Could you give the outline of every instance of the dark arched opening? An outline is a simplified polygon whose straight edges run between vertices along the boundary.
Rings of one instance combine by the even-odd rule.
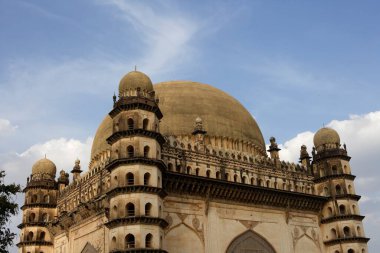
[[[259,235],[255,233],[252,231],[247,231],[234,239],[231,243],[226,252],[227,253],[248,252],[251,250],[252,252],[269,253],[276,253],[273,247],[263,238]]]

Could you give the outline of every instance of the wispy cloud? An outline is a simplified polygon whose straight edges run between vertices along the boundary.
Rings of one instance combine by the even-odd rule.
[[[140,65],[149,73],[161,73],[172,69],[181,64],[190,60],[194,52],[194,48],[192,47],[190,42],[198,30],[199,25],[196,21],[189,18],[183,13],[177,10],[172,5],[161,5],[155,8],[151,5],[147,5],[137,1],[111,0],[113,1],[104,1],[105,4],[110,4],[118,8],[122,15],[136,30],[136,34],[143,44],[145,50],[142,50],[141,58],[136,63]]]
[[[8,135],[14,132],[18,127],[17,125],[12,125],[10,121],[6,119],[1,119],[0,117],[0,137]]]
[[[329,77],[324,76],[325,73],[318,73],[309,69],[305,66],[291,60],[289,57],[276,59],[276,58],[271,59],[264,57],[265,58],[258,57],[248,68],[244,67],[247,71],[251,72],[265,83],[269,83],[276,86],[284,89],[293,88],[307,87],[311,89],[333,89],[337,84]]]

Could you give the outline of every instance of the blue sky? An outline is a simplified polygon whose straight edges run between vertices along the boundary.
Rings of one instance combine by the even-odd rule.
[[[69,170],[77,156],[85,163],[88,159],[92,138],[100,121],[111,108],[113,92],[117,90],[119,79],[137,65],[138,69],[148,74],[154,82],[183,79],[208,83],[229,93],[240,101],[256,118],[266,141],[272,134],[283,147],[283,159],[295,161],[301,144],[306,143],[311,150],[312,134],[324,124],[336,128],[351,151],[353,171],[357,176],[357,192],[363,196],[361,210],[366,216],[365,231],[372,239],[369,245],[373,252],[379,247],[380,201],[376,180],[380,178],[377,168],[380,122],[380,28],[379,3],[375,1],[147,1],[99,0],[54,1],[44,0],[0,0],[0,150],[1,166],[5,168],[11,180],[26,184],[20,175],[28,175],[33,162],[45,153],[53,158],[59,168]],[[68,162],[61,158],[63,154],[73,159]]]

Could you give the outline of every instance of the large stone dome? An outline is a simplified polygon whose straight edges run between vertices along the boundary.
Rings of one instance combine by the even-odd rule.
[[[157,98],[159,98],[159,106],[163,114],[163,117],[160,124],[160,132],[167,136],[172,135],[176,136],[185,135],[190,135],[194,131],[195,121],[199,116],[202,120],[203,126],[209,136],[222,137],[227,137],[236,140],[249,141],[265,152],[265,143],[261,132],[258,125],[249,112],[235,99],[226,93],[212,86],[196,82],[188,81],[170,81],[156,84],[154,88]],[[112,135],[112,119],[107,115],[99,127],[95,136],[91,153],[92,158],[110,148],[105,139]]]
[[[187,135],[194,131],[194,122],[199,116],[202,120],[203,126],[209,136],[219,136],[228,137],[237,140],[242,140],[249,141],[255,144],[259,147],[265,150],[265,143],[261,132],[256,122],[248,111],[235,99],[226,93],[216,88],[209,85],[196,82],[186,81],[172,81],[155,84],[154,88],[159,99],[159,105],[164,116],[161,122],[160,127],[161,132],[166,135]]]

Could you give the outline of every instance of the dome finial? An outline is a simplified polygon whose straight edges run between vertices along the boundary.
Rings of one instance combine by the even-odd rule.
[[[134,66],[134,71],[137,71],[137,65]]]

